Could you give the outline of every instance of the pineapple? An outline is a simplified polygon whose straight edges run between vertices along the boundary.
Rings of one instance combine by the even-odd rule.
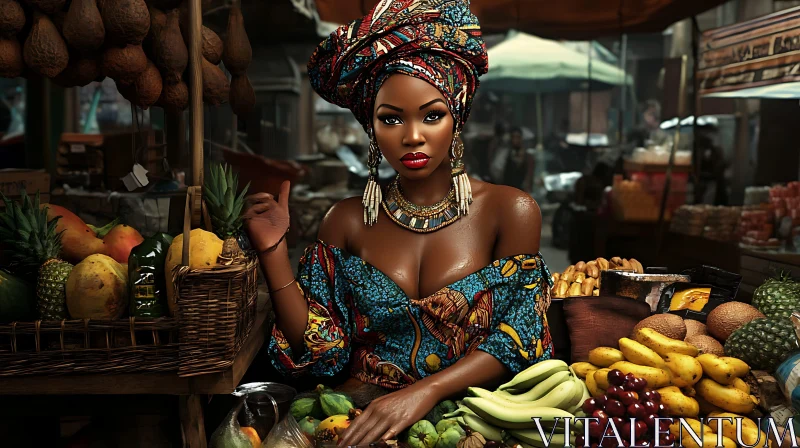
[[[47,222],[47,208],[41,208],[38,191],[32,201],[23,190],[21,206],[2,195],[6,209],[0,213],[0,239],[6,251],[10,256],[11,266],[15,273],[36,280],[37,306],[40,318],[44,320],[60,320],[66,318],[65,297],[66,282],[72,270],[72,265],[58,258],[61,247],[61,233],[55,232],[59,216]]]
[[[223,241],[222,253],[219,258],[219,264],[230,265],[234,260],[242,258],[244,254],[237,240],[240,235],[242,226],[241,215],[244,204],[244,198],[249,187],[249,183],[237,197],[236,192],[238,185],[238,177],[228,165],[215,164],[210,167],[209,176],[206,180],[203,193],[208,208],[213,230]]]
[[[725,354],[743,360],[754,369],[772,371],[791,353],[800,348],[792,321],[787,319],[758,318],[744,325],[735,331],[725,342]]]
[[[789,318],[794,311],[800,311],[800,282],[796,282],[787,273],[781,273],[775,278],[768,279],[765,283],[755,289],[752,301],[752,305],[768,317],[777,318]]]

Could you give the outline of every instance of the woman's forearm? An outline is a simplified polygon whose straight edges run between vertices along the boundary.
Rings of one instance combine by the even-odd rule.
[[[461,395],[470,387],[474,386],[492,388],[500,385],[509,374],[508,369],[498,360],[493,356],[485,352],[478,350],[460,360],[453,365],[418,382],[418,385],[427,387],[437,395],[437,402],[454,396]]]
[[[276,318],[276,325],[281,331],[292,349],[294,356],[300,356],[304,351],[303,337],[307,326],[308,318],[308,307],[307,302],[300,290],[295,284],[290,284],[295,279],[288,253],[288,245],[284,239],[274,251],[260,254],[259,258],[266,280],[268,288],[271,293],[271,298]]]

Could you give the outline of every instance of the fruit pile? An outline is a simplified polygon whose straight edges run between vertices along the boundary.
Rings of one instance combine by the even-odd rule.
[[[600,258],[587,262],[582,261],[570,266],[562,273],[556,273],[552,274],[553,285],[552,294],[554,298],[562,298],[599,295],[601,272],[607,270],[626,270],[638,273],[644,273],[643,265],[634,259],[623,259],[619,257],[615,257],[610,260]]]
[[[752,413],[758,401],[751,393],[750,387],[742,378],[750,372],[750,367],[742,360],[732,357],[722,357],[709,353],[700,353],[697,347],[684,341],[668,337],[649,327],[640,327],[634,331],[632,338],[620,338],[619,349],[610,347],[599,347],[589,351],[588,362],[577,362],[570,367],[585,380],[592,397],[612,397],[621,393],[617,383],[621,382],[620,375],[631,374],[646,381],[644,388],[657,392],[660,398],[661,414],[671,417],[695,418],[713,413],[728,413],[744,416]]]
[[[90,227],[79,217],[65,208],[51,204],[40,204],[38,192],[32,199],[24,193],[19,204],[4,197],[5,207],[0,213],[0,242],[4,250],[3,268],[9,271],[0,273],[0,323],[38,319],[46,320],[79,319],[114,319],[122,317],[129,310],[129,280],[133,274],[127,266],[131,252],[146,240],[134,228],[115,221],[101,228]],[[237,197],[238,178],[229,167],[213,166],[204,189],[215,233],[197,229],[191,231],[189,260],[190,268],[200,269],[241,260],[244,254],[239,246],[242,225],[240,217],[247,187]],[[179,235],[173,241],[164,257],[164,272],[169,310],[173,314],[175,305],[172,271],[181,261],[183,236]]]
[[[90,0],[1,0],[3,12],[0,21],[0,77],[9,78],[43,76],[63,87],[79,87],[109,77],[116,82],[119,92],[134,105],[146,108],[154,105],[168,109],[185,110],[189,103],[189,90],[187,86],[189,54],[189,26],[188,3],[182,0],[120,0],[112,1]],[[216,106],[230,101],[236,115],[247,115],[255,104],[255,93],[245,73],[252,59],[252,50],[244,28],[241,8],[235,3],[230,10],[225,43],[213,30],[202,27],[202,73],[204,102]],[[221,60],[233,77],[230,83],[219,65]]]
[[[581,404],[591,396],[582,381],[573,375],[566,363],[559,360],[545,360],[518,374],[509,382],[492,391],[474,387],[468,390],[470,396],[457,403],[458,408],[455,412],[445,415],[445,418],[454,418],[466,428],[482,435],[486,440],[511,446],[518,444],[540,446],[543,441],[531,417],[538,417],[544,428],[561,428],[562,432],[556,431],[551,442],[556,446],[563,446],[565,441],[563,430],[564,419],[572,419],[580,410]],[[574,442],[574,436],[568,442]]]
[[[640,378],[631,373],[625,374],[618,369],[609,370],[604,380],[608,382],[608,387],[603,394],[585,400],[581,408],[587,417],[597,418],[588,423],[589,444],[582,435],[576,436],[575,446],[593,445],[607,446],[611,441],[615,447],[617,443],[613,428],[608,427],[611,423],[624,441],[630,442],[630,435],[634,433],[637,446],[650,446],[655,440],[657,418],[666,416],[665,407],[661,402],[661,394],[654,390],[646,390],[648,383],[644,378]],[[657,445],[670,446],[676,441],[672,434],[663,434],[666,430],[666,421],[660,421],[662,436]],[[631,423],[631,418],[636,420]]]
[[[345,394],[337,392],[320,383],[316,389],[312,397],[299,398],[290,405],[290,413],[297,421],[302,431],[311,441],[324,442],[338,442],[342,432],[349,427],[353,419],[360,415],[361,411],[355,408],[352,399]]]

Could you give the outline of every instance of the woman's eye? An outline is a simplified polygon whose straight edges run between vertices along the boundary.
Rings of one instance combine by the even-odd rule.
[[[428,113],[425,118],[424,122],[434,122],[439,120],[443,118],[444,116],[445,115],[441,112],[437,111],[433,111],[429,113]]]
[[[396,116],[380,116],[379,118],[384,124],[389,125],[397,125],[402,123],[402,121]]]

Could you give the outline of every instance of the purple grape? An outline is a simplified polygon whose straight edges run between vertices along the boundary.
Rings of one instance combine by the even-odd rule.
[[[614,370],[609,371],[607,375],[608,380],[609,384],[616,386],[620,386],[624,383],[625,379],[625,375],[620,371],[616,369],[612,369]]]
[[[606,404],[605,409],[609,416],[616,417],[621,417],[625,415],[626,409],[624,405],[620,401],[614,400],[609,400]]]

